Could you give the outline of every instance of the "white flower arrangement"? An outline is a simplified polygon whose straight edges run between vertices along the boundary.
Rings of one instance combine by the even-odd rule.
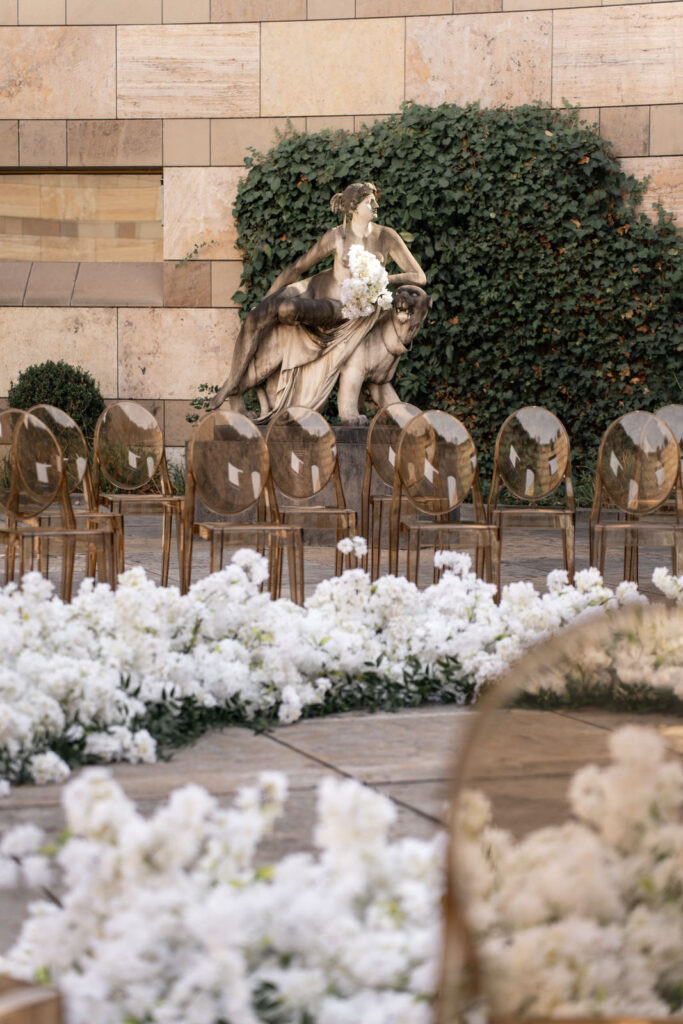
[[[505,586],[498,606],[494,601],[494,587],[473,575],[468,556],[445,552],[437,558],[444,571],[439,583],[422,591],[404,578],[385,576],[374,582],[359,568],[322,582],[303,607],[258,591],[267,563],[255,552],[244,550],[221,572],[197,582],[184,597],[174,588],[158,588],[139,567],[122,574],[116,591],[86,580],[71,604],[63,604],[40,574],[27,574],[20,589],[13,583],[0,591],[0,797],[9,794],[9,783],[65,781],[70,764],[94,761],[154,762],[157,748],[147,717],[157,721],[162,711],[182,730],[184,708],[201,709],[206,721],[248,723],[257,716],[293,723],[314,706],[334,711],[366,705],[372,693],[375,707],[411,705],[429,699],[463,704],[474,699],[482,684],[494,679],[526,649],[591,610],[615,607],[639,597],[630,585],[610,591],[594,568],[578,572],[573,587],[562,570],[549,574],[548,593],[540,595],[529,582]],[[645,684],[670,690],[683,699],[682,640],[658,651],[655,631],[648,646],[635,655],[624,640],[616,652],[620,671],[636,670]],[[654,580],[661,589],[683,596],[683,582],[657,569]],[[352,539],[347,546],[361,558],[364,544]],[[548,686],[561,689],[564,680],[550,680]],[[61,758],[51,747],[58,742]]]
[[[348,254],[348,261],[350,276],[341,283],[342,316],[346,319],[370,316],[377,308],[385,310],[391,307],[393,297],[388,289],[388,275],[384,267],[377,257],[365,249],[361,244],[351,245]]]
[[[233,807],[225,808],[196,784],[177,790],[146,820],[104,769],[95,767],[67,785],[62,793],[68,836],[58,853],[45,846],[42,831],[28,824],[13,828],[0,842],[0,885],[55,885],[60,899],[33,901],[17,942],[0,960],[0,971],[21,979],[48,981],[60,987],[69,1024],[190,1024],[289,1022],[293,1024],[429,1024],[439,975],[445,838],[389,840],[397,808],[388,798],[351,780],[325,778],[319,788],[314,853],[293,853],[266,869],[254,863],[258,844],[282,810],[287,784],[276,772],[263,775],[258,786],[240,791]],[[683,891],[681,885],[683,771],[677,762],[665,761],[662,741],[653,731],[627,726],[610,737],[612,764],[578,771],[568,790],[574,821],[533,831],[520,840],[491,825],[489,803],[481,793],[467,793],[457,812],[461,882],[468,895],[468,913],[482,959],[489,1010],[504,1017],[662,1017],[680,1012],[683,995]]]

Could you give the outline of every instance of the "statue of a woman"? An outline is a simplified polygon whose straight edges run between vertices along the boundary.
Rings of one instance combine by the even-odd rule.
[[[251,387],[258,386],[261,409],[258,419],[266,419],[279,409],[296,403],[320,409],[335,385],[341,367],[376,322],[381,311],[349,320],[342,318],[341,286],[349,276],[348,255],[352,245],[361,246],[384,264],[393,259],[402,272],[389,275],[389,285],[426,284],[425,274],[395,230],[374,223],[378,207],[376,186],[367,182],[351,184],[331,199],[332,212],[344,214],[342,224],[330,230],[305,254],[280,273],[262,301],[250,311],[237,336],[229,375],[210,403],[215,409],[231,396],[240,396]],[[330,254],[334,254],[333,267],[301,280],[301,276]]]

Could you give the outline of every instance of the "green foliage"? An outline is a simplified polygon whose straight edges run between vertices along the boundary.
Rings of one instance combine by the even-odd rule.
[[[76,421],[88,440],[92,440],[97,419],[105,408],[104,401],[96,381],[91,374],[79,367],[75,367],[61,360],[57,362],[48,360],[40,364],[33,364],[19,374],[16,384],[11,380],[8,397],[10,408],[28,409],[37,404],[50,404],[64,411]]]
[[[577,475],[591,471],[599,438],[608,424],[622,412],[683,401],[683,360],[681,235],[661,208],[655,223],[636,209],[647,185],[624,174],[606,142],[570,108],[561,111],[532,106],[505,109],[407,104],[401,113],[352,133],[286,134],[266,156],[254,153],[246,162],[250,171],[239,187],[235,213],[245,264],[241,287],[235,296],[244,314],[263,297],[276,275],[338,221],[329,211],[330,196],[354,180],[371,180],[382,188],[379,220],[399,231],[425,270],[434,306],[410,354],[400,361],[395,383],[401,397],[423,408],[443,408],[460,417],[474,433],[484,471],[490,471],[494,438],[506,415],[523,405],[537,404],[555,411],[570,431]]]

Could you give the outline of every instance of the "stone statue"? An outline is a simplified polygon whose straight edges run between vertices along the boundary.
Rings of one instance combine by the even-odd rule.
[[[407,351],[428,310],[429,299],[419,286],[426,284],[425,274],[395,230],[374,223],[378,207],[376,186],[368,182],[352,184],[331,199],[332,212],[344,214],[342,224],[328,231],[310,250],[280,274],[262,301],[250,311],[237,336],[229,375],[209,405],[214,410],[229,398],[231,407],[243,411],[243,393],[256,386],[260,404],[259,421],[264,421],[281,409],[297,404],[320,410],[339,379],[341,422],[364,422],[358,411],[358,398],[366,379],[379,396],[399,400],[390,384],[401,351]],[[375,256],[382,265],[393,259],[402,272],[388,275],[388,284],[398,287],[409,285],[418,290],[405,292],[400,306],[383,314],[378,306],[368,315],[345,319],[342,314],[342,285],[350,276],[349,251],[353,245]],[[331,253],[335,256],[332,268],[300,280],[303,274]],[[375,369],[375,361],[386,369]]]

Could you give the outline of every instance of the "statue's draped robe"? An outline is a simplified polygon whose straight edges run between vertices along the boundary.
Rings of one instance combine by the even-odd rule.
[[[315,409],[322,408],[336,384],[342,367],[376,323],[381,313],[377,308],[370,316],[351,319],[329,329],[311,328],[303,324],[279,324],[263,329],[253,361],[258,372],[260,351],[264,351],[266,336],[269,350],[274,345],[283,354],[275,400],[270,410],[256,419],[264,421],[284,408],[295,405]]]

